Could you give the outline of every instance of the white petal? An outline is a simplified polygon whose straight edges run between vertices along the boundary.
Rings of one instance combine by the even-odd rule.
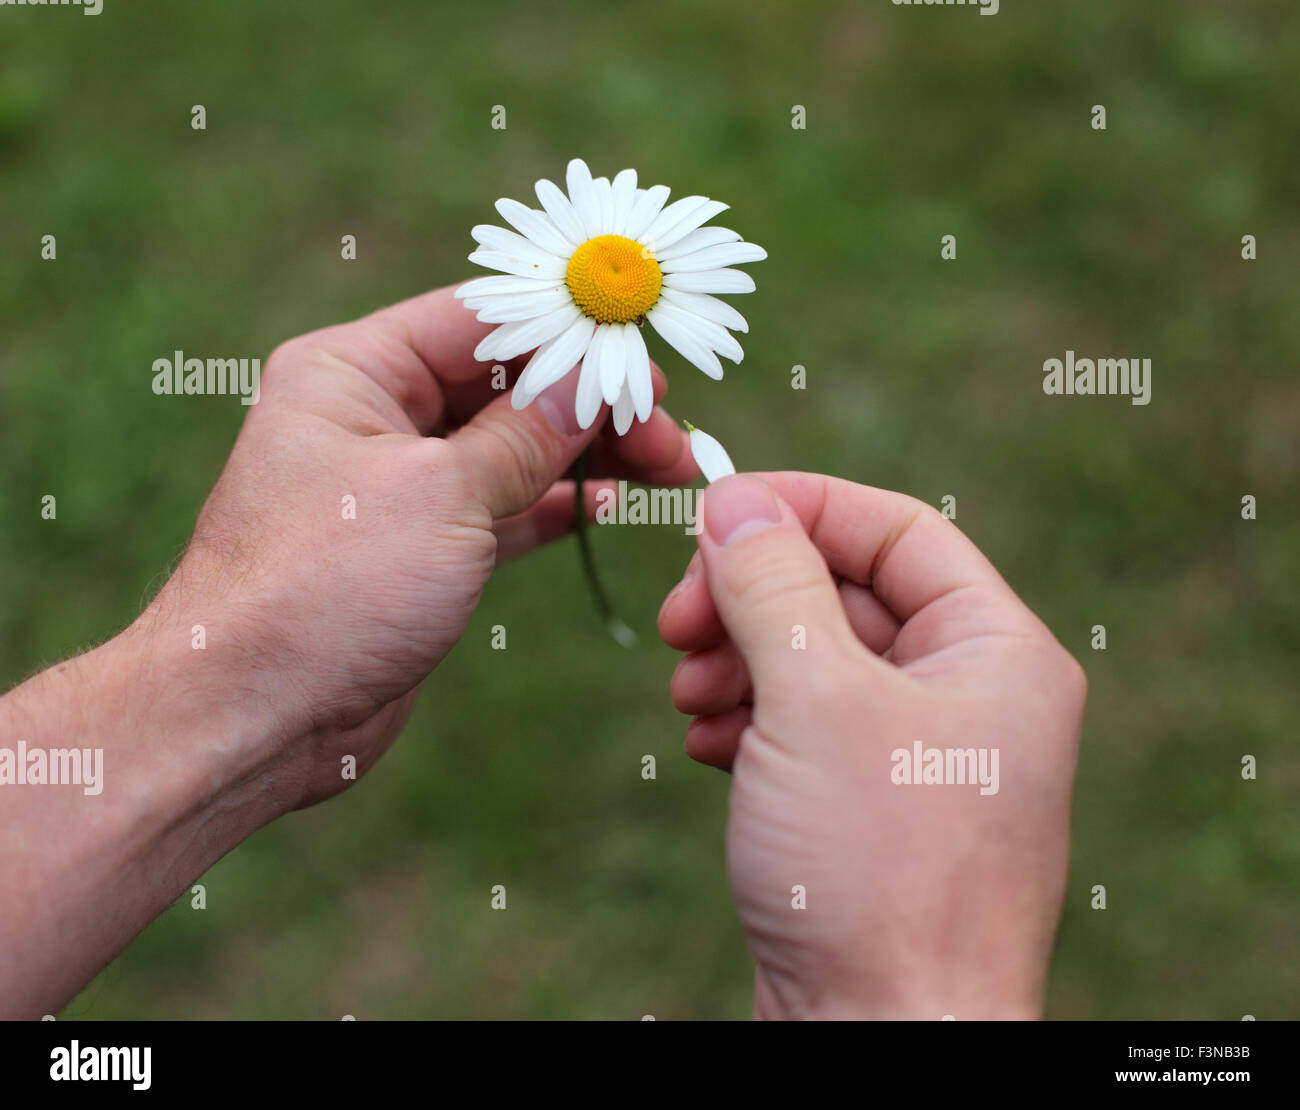
[[[646,230],[639,238],[653,249],[661,244],[666,246],[671,244],[663,241],[665,234],[671,231],[694,213],[702,209],[710,203],[707,197],[695,195],[680,199],[664,208]]]
[[[647,314],[647,319],[661,337],[690,362],[714,380],[722,380],[723,369],[717,357],[704,339],[698,335],[693,327],[683,321],[693,321],[697,319],[683,314],[677,315],[664,311],[665,305],[661,302]]]
[[[742,242],[717,245],[676,258],[662,264],[661,269],[666,273],[695,272],[713,270],[738,264],[764,260],[767,256],[767,252],[756,244]]]
[[[661,313],[679,326],[689,331],[713,350],[739,364],[743,359],[743,350],[738,342],[721,326],[703,317],[691,313],[669,302],[662,302],[656,307]]]
[[[637,177],[635,169],[621,170],[614,178],[612,188],[613,206],[612,233],[622,235],[637,194],[636,183]]]
[[[602,402],[599,362],[601,349],[610,329],[610,325],[600,325],[595,330],[583,360],[575,402],[575,410],[579,425],[584,430],[590,427],[598,416]]]
[[[669,248],[713,217],[727,210],[729,206],[721,202],[711,200],[692,210],[671,226],[659,231],[658,242],[660,247]]]
[[[703,318],[719,324],[726,328],[747,333],[748,325],[744,317],[730,305],[706,294],[685,292],[675,289],[666,287],[661,290],[661,297],[667,302]]]
[[[711,483],[723,477],[736,473],[736,469],[729,456],[718,440],[697,428],[691,427],[689,434],[690,449],[695,460],[707,482]]]
[[[566,239],[580,245],[587,238],[583,224],[566,196],[556,185],[547,179],[542,179],[536,183],[535,188],[539,201],[549,216]]]
[[[523,325],[516,323],[499,326],[489,333],[476,347],[474,353],[474,358],[479,361],[496,361],[496,348],[507,335],[507,328],[517,328]]]
[[[511,293],[476,295],[463,298],[463,305],[476,312],[486,309],[500,308],[523,299],[530,299],[540,294],[548,294],[568,289],[564,284],[551,281],[534,283],[535,288],[519,293]]]
[[[540,245],[512,231],[492,225],[477,225],[471,229],[471,236],[486,249],[524,257],[553,258],[560,256],[544,248]]]
[[[532,402],[541,392],[561,379],[575,367],[586,351],[595,327],[595,320],[581,315],[569,328],[539,348],[523,372],[512,395],[512,408],[522,409]]]
[[[626,378],[626,342],[623,328],[610,326],[601,352],[600,375],[602,396],[607,403],[614,404],[624,386]]]
[[[509,198],[501,198],[495,204],[500,215],[527,238],[549,252],[566,258],[572,254],[578,244],[569,240],[546,213],[531,209],[519,202]]]
[[[754,291],[755,285],[752,277],[743,271],[731,269],[718,269],[709,271],[665,274],[663,282],[664,286],[681,291],[718,294],[737,293],[749,293]]]
[[[608,178],[602,177],[593,181],[593,192],[596,198],[599,215],[598,220],[599,234],[612,234],[614,204],[611,184]]]
[[[539,279],[519,277],[507,275],[495,275],[471,280],[462,285],[455,291],[454,296],[461,299],[503,294],[537,292],[557,287],[554,279]]]
[[[662,247],[656,254],[656,258],[662,262],[706,248],[724,243],[741,241],[740,234],[730,229],[714,226],[708,226],[691,231],[666,248]]]
[[[582,315],[576,306],[570,305],[543,316],[529,320],[503,324],[482,341],[474,352],[475,359],[481,361],[505,361],[531,350],[561,333]]]
[[[478,250],[469,255],[468,260],[484,267],[519,276],[547,279],[563,279],[566,271],[566,261],[535,248],[537,253],[526,257],[494,250]]]
[[[639,190],[623,233],[628,238],[638,240],[644,231],[658,217],[670,193],[670,188],[662,185],[656,185],[647,190]]]
[[[648,353],[639,327],[631,323],[624,325],[626,364],[625,378],[631,395],[638,420],[643,423],[649,419],[654,406],[653,383]]]
[[[534,293],[516,294],[466,299],[465,306],[477,312],[479,321],[487,323],[498,323],[524,320],[545,314],[572,303],[572,296],[567,287],[562,286]]]
[[[624,435],[630,427],[635,416],[635,408],[628,385],[626,383],[613,406],[613,420],[617,435]]]
[[[599,235],[599,206],[596,198],[594,185],[589,169],[582,159],[574,159],[569,162],[566,172],[569,199],[584,227],[587,239]]]

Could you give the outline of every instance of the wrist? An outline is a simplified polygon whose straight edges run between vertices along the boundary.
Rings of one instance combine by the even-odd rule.
[[[24,774],[0,787],[0,903],[7,908],[0,959],[0,1017],[36,1017],[55,1010],[230,848],[277,814],[247,770],[261,722],[231,698],[216,696],[201,663],[184,654],[191,649],[138,624],[95,650],[51,667],[0,699],[0,745],[23,760]]]
[[[766,977],[761,970],[755,975],[754,1020],[889,1021],[939,1020],[1040,1020],[1043,1015],[1042,990],[1034,987],[1020,988],[1008,980],[990,979],[984,972],[929,989],[918,975],[909,983],[882,980],[856,986],[844,979],[821,993],[811,994],[801,986],[782,984],[779,977]]]
[[[269,687],[276,675],[246,645],[248,640],[229,634],[229,625],[219,622],[163,622],[152,609],[93,655],[106,705],[116,704],[123,731],[131,737],[133,778],[150,777],[159,784],[159,803],[173,818],[188,815],[201,820],[215,843],[228,841],[220,854],[291,807],[260,786],[260,773],[288,739],[293,727]]]

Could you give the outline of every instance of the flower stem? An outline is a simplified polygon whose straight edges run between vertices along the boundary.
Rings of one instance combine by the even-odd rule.
[[[583,571],[600,619],[612,638],[621,646],[630,649],[637,645],[636,633],[616,615],[597,573],[588,531],[585,507],[584,482],[591,448],[586,448],[575,463],[574,477],[575,493],[574,502],[575,528]]]

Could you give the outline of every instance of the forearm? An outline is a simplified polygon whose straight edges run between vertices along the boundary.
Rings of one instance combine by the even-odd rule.
[[[160,633],[141,624],[85,655],[52,667],[0,699],[0,796],[0,1018],[38,1018],[64,1004],[215,861],[277,813],[275,802],[254,786],[259,714],[242,712],[238,692],[212,681],[221,670],[176,631]],[[56,754],[74,749],[80,749],[81,759]]]

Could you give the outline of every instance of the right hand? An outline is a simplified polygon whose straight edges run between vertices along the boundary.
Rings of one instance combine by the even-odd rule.
[[[687,754],[733,773],[727,843],[729,882],[756,964],[755,1017],[1038,1017],[1067,875],[1070,796],[1086,689],[1083,670],[965,537],[934,509],[905,496],[810,473],[725,477],[704,493],[699,551],[660,612],[659,629],[667,644],[688,653],[672,679],[673,702],[695,718],[687,731]],[[897,748],[911,754],[915,741],[930,749],[997,749],[998,792],[982,793],[979,785],[900,785],[891,780]]]

